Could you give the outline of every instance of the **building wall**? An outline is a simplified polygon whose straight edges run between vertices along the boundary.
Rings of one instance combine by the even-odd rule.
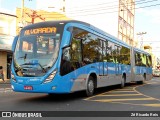
[[[7,76],[7,52],[3,51],[0,51],[0,66],[3,66],[4,77],[6,80]]]
[[[13,41],[13,37],[15,36],[16,31],[15,27],[16,28],[15,26],[16,16],[8,13],[6,13],[2,11],[0,14],[0,66],[3,66],[4,78],[7,79],[7,62],[8,62],[12,59],[10,58],[12,57],[8,58],[8,54],[11,54],[11,49]],[[9,74],[9,71],[8,72]]]
[[[21,8],[17,8],[16,11],[17,18],[16,21],[16,34],[19,34],[20,31],[22,27],[23,27],[30,24],[44,21],[59,20],[66,20],[71,19],[67,17],[63,14],[56,12],[49,12],[42,10],[37,10],[35,11],[28,8],[24,8],[24,12],[23,17],[22,19]],[[34,16],[34,20],[33,18]]]
[[[118,33],[118,37],[125,42],[131,45],[135,46],[137,44],[134,40],[134,20],[135,8],[134,10],[135,6],[135,1],[133,0],[119,0],[119,16],[118,20],[119,22]]]

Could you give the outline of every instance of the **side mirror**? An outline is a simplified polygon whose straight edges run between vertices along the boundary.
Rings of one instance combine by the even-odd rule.
[[[16,36],[15,37],[12,44],[12,52],[14,52],[17,42],[19,36],[18,35]]]

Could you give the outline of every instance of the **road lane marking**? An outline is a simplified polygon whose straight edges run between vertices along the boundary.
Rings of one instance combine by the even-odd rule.
[[[141,104],[145,106],[156,107],[160,107],[160,103],[158,104]]]
[[[143,94],[115,94],[113,95],[96,95],[99,96],[141,96]]]
[[[147,82],[149,83],[145,83],[148,84],[160,84],[159,82]]]
[[[136,92],[134,91],[112,91],[112,93],[116,93],[123,92]]]
[[[104,93],[102,93],[98,95],[93,96],[85,99],[84,100],[99,102],[114,103],[121,104],[138,105],[143,106],[154,107],[160,107],[160,99],[155,98],[144,94],[136,90],[137,88],[148,84],[143,84],[143,85],[127,87],[123,89],[119,89],[108,91]],[[125,99],[119,98],[121,99],[117,98],[118,99],[114,98],[117,96],[118,97],[123,97],[128,96],[128,98],[123,98]],[[101,99],[98,97],[114,97],[112,98],[101,98]],[[139,101],[145,101],[142,103]],[[146,104],[143,103],[147,102]],[[137,94],[132,94],[135,93]],[[133,98],[130,98],[131,97]],[[141,98],[138,98],[139,97]],[[147,98],[144,98],[145,97]],[[138,101],[138,104],[137,103]]]
[[[154,98],[133,98],[129,99],[106,99],[102,100],[104,99],[100,100],[90,100],[93,101],[104,102],[108,102],[121,101],[132,101],[136,100],[139,101],[150,100],[154,100]]]
[[[121,93],[117,90],[121,90],[123,89],[117,89],[115,90],[114,90],[109,91],[96,95],[83,99],[85,100],[89,100],[97,96],[101,96],[102,94],[102,96],[107,94],[107,95],[114,92],[117,93]],[[134,88],[136,88],[132,86],[130,87],[123,88],[125,91],[121,91],[122,92],[126,93],[124,92],[130,92],[135,93],[133,92],[137,93],[132,89]],[[130,90],[128,91],[125,90],[128,89]],[[133,93],[133,95],[134,95],[134,94]]]
[[[158,106],[151,104],[142,104],[132,103],[126,102],[128,103],[122,102],[110,102],[111,103],[123,104],[130,105],[142,106],[151,107],[160,107],[160,106]],[[147,106],[148,105],[150,106]],[[108,102],[108,103],[109,103],[109,102]]]
[[[133,90],[137,92],[139,94],[141,94],[146,97],[153,98],[158,101],[160,101],[160,99],[155,98],[147,95],[143,94],[140,92],[136,90],[139,86],[138,86],[133,89]],[[145,85],[140,85],[142,86],[146,85],[144,84]]]
[[[133,89],[115,89],[117,90],[113,90],[116,91],[133,91]]]

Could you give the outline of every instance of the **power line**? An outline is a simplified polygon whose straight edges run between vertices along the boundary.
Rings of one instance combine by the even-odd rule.
[[[115,11],[108,11],[108,12],[105,11],[105,12],[99,11],[97,13],[86,13],[86,12],[84,12],[85,14],[83,14],[82,13],[79,15],[78,16],[90,16],[90,15],[107,14],[107,13],[115,13],[115,12],[120,12],[116,10]],[[149,5],[149,6],[141,6],[141,7],[133,8],[133,9],[149,8],[149,7],[153,7],[153,6],[159,6],[160,4],[153,4],[153,5]],[[69,15],[71,17],[77,16],[78,13],[75,12],[75,13],[71,13],[71,15]],[[63,18],[63,16],[61,15],[52,18]],[[157,1],[157,0],[152,0],[152,1]],[[147,1],[147,2],[151,2],[151,1]],[[108,9],[104,9],[103,11]],[[132,10],[132,9],[128,9],[128,10]],[[146,1],[146,0],[143,0],[143,1]],[[57,13],[57,15],[59,14]],[[122,10],[125,11],[125,10]],[[141,0],[142,1],[142,0]],[[140,1],[139,2],[140,2]],[[144,3],[144,2],[143,2]],[[146,3],[146,2],[145,2]],[[92,12],[93,12],[93,11]],[[76,14],[76,15],[75,15]],[[51,18],[51,17],[50,18]]]
[[[115,7],[113,4],[112,6],[103,6],[103,7],[97,7],[98,5],[96,5],[97,6],[89,9],[84,9],[82,10],[82,9],[76,10],[75,9],[73,11],[69,11],[69,13],[71,13],[71,14],[73,13],[73,14],[77,14],[75,13],[75,10],[76,12],[80,11],[79,13],[81,13],[82,12],[83,13],[83,12],[92,12],[95,8],[96,10],[110,10],[110,9],[118,9],[120,7],[116,5]],[[137,1],[135,5],[146,4],[146,3],[154,2],[159,0],[149,0],[150,1],[142,0],[146,2],[142,2],[142,1]],[[127,3],[127,5],[129,7],[133,5],[133,2]],[[125,6],[124,4],[120,4],[121,6],[123,6],[123,7]],[[105,4],[102,4],[105,5]],[[137,3],[137,2],[139,2]],[[107,3],[106,3],[107,4]],[[99,4],[100,5],[100,4]]]
[[[86,9],[80,10],[76,10],[73,12],[67,12],[70,14],[78,14],[75,12],[79,11],[81,11],[77,13],[80,13],[93,12],[93,10],[96,11],[94,9],[96,8],[91,8],[93,9]],[[118,6],[111,6],[111,8],[108,8],[107,6],[103,6],[105,7],[95,9],[98,11],[101,10],[108,10],[113,9],[117,9],[120,7]],[[134,5],[137,5],[144,4],[157,1],[159,0],[151,0],[149,1],[144,2],[138,1],[142,3],[138,3]],[[127,6],[132,6],[132,4],[131,4]],[[112,12],[114,11],[109,11]],[[124,6],[124,5],[123,4],[123,6]]]
[[[112,12],[107,12],[93,13],[89,14],[77,15],[80,16],[86,16],[95,15],[104,14],[111,13],[120,12],[118,11],[110,11]],[[159,6],[160,4],[152,4],[154,5],[144,6],[136,8],[133,8],[136,9],[147,8],[157,6]],[[69,15],[72,17],[74,17],[74,15]],[[63,18],[61,17],[56,17],[59,18]],[[132,9],[128,9],[131,10],[132,10]],[[125,11],[124,9],[123,11]],[[76,14],[75,16],[77,16]]]
[[[100,12],[88,14],[78,15],[79,16],[86,16],[93,15],[104,14],[111,13],[120,12],[118,11],[111,11],[109,12]],[[154,5],[144,6],[136,8],[133,9],[136,9],[147,8],[157,6],[159,6],[160,4],[152,4]],[[75,14],[71,15],[73,18],[74,15]],[[132,9],[127,9],[130,10],[134,10]],[[122,10],[125,11],[127,10]],[[76,14],[76,16],[77,16],[77,15]]]
[[[105,3],[107,2],[96,4],[83,5],[83,7],[88,7],[89,6],[96,5],[97,8],[97,6],[106,5],[107,4],[108,5],[110,6],[106,6],[104,7],[110,7],[111,6],[112,8],[113,6],[114,5],[110,5],[109,4],[113,3],[117,3],[117,0],[115,1]],[[140,3],[138,2],[147,1],[145,0],[138,0],[140,1],[136,1],[135,3]],[[128,5],[133,3],[135,2],[127,2]],[[73,7],[72,8],[77,8],[77,6]],[[156,0],[156,1],[157,1],[158,0]],[[121,0],[121,2],[122,2],[122,1]],[[75,10],[76,9],[74,9],[74,10]]]
[[[110,2],[105,3],[107,2],[96,4],[90,4],[91,2],[90,3],[89,1],[89,5],[82,5],[86,7],[88,6],[97,5],[95,6],[100,5],[108,4],[106,5],[113,3],[117,3],[117,0]],[[75,7],[71,7],[73,8],[77,8],[77,6],[73,6]],[[86,3],[86,2],[85,1],[85,3]]]

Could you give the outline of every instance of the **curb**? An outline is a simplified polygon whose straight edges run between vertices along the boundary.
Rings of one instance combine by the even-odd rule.
[[[2,82],[4,81],[0,79],[0,84],[10,84],[10,79],[5,80],[5,82]]]

